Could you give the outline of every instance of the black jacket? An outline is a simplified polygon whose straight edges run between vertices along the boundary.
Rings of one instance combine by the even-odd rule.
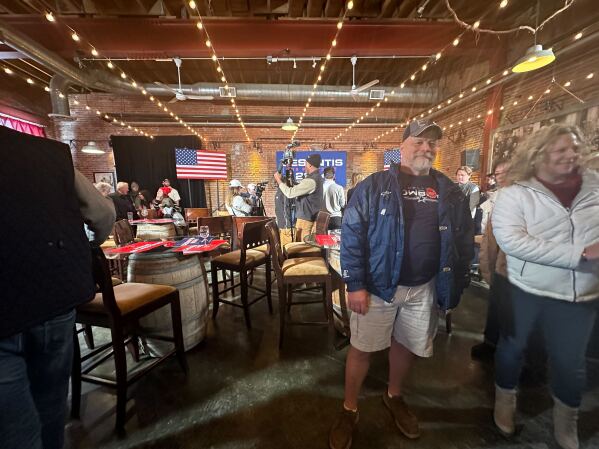
[[[134,204],[132,200],[130,195],[123,195],[118,192],[116,192],[109,195],[114,203],[116,214],[116,220],[126,219],[128,218],[127,213],[132,212],[134,218],[137,218],[137,212]]]
[[[0,283],[2,290],[0,297],[0,338],[8,337],[67,312],[76,306],[91,299],[95,292],[94,283],[92,278],[90,248],[84,232],[84,223],[74,185],[75,176],[69,147],[59,142],[27,135],[0,126],[0,143],[3,159],[0,169],[0,178],[5,185],[11,188],[11,216],[0,221],[0,231],[5,238],[0,256]],[[42,200],[33,202],[31,198],[40,198],[40,192],[46,192]]]

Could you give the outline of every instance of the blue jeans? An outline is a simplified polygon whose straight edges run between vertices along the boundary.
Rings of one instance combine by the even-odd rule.
[[[4,449],[60,449],[63,445],[67,394],[73,354],[73,333],[75,314],[73,310],[17,334],[0,340],[0,446]]]
[[[523,364],[523,356],[531,333],[537,323],[542,328],[551,371],[551,388],[554,396],[570,407],[579,407],[586,380],[585,376],[586,366],[586,350],[595,321],[596,308],[593,302],[574,303],[535,295],[524,291],[510,283],[510,293],[502,298],[500,303],[501,333],[495,357],[496,383],[500,388],[511,389],[516,388]]]
[[[493,273],[488,296],[488,300],[487,317],[484,332],[484,338],[485,342],[493,346],[497,346],[500,330],[499,305],[503,296],[506,295],[509,288],[509,283],[506,277],[503,276],[496,273]]]

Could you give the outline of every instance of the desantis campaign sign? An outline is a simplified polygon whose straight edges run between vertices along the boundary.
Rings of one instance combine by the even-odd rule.
[[[346,177],[347,155],[345,151],[296,151],[292,168],[294,172],[295,177],[298,182],[302,179],[306,162],[306,158],[311,154],[318,154],[321,156],[322,160],[320,168],[320,173],[322,174],[324,168],[330,166],[334,167],[335,171],[335,179],[338,184],[345,187],[347,181]],[[283,157],[284,151],[276,151],[276,167],[278,168]]]

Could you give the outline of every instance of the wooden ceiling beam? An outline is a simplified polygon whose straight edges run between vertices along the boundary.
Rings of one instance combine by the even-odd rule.
[[[344,4],[344,0],[328,0],[326,3],[324,13],[325,17],[339,17],[342,12]]]
[[[397,16],[400,18],[406,18],[410,17],[410,16],[418,6],[422,0],[403,0],[400,5],[399,7]]]
[[[307,9],[307,16],[310,17],[322,17],[324,5],[324,0],[308,0]]]
[[[305,6],[306,0],[289,0],[288,7],[288,13],[289,17],[295,18],[304,16],[303,15],[303,11]]]
[[[384,1],[381,7],[380,16],[378,17],[385,18],[389,18],[393,17],[393,15],[396,9],[398,4],[398,0],[384,0]]]

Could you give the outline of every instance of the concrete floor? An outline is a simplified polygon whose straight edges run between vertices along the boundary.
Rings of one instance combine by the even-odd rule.
[[[108,390],[84,384],[81,421],[70,421],[66,428],[66,449],[93,448],[227,449],[248,448],[299,449],[328,447],[328,431],[335,415],[342,405],[345,349],[338,351],[333,348],[333,338],[325,328],[297,326],[288,329],[284,350],[278,351],[278,307],[274,294],[275,314],[269,316],[265,302],[260,302],[252,307],[253,330],[248,332],[244,326],[242,310],[222,305],[216,322],[211,322],[206,341],[188,353],[190,373],[186,379],[174,359],[158,367],[131,389],[128,407],[129,415],[125,436],[118,436],[113,432],[115,396]],[[454,333],[448,336],[440,324],[433,358],[420,360],[411,374],[406,390],[406,398],[421,422],[422,437],[413,441],[400,436],[380,398],[386,386],[387,364],[385,352],[375,355],[363,389],[358,430],[354,438],[353,448],[480,448],[530,449],[557,448],[552,436],[551,399],[545,386],[528,387],[522,390],[519,406],[519,420],[524,426],[514,439],[505,439],[496,432],[492,423],[493,385],[493,367],[470,360],[470,347],[480,340],[485,310],[485,290],[470,286],[454,316]],[[585,396],[580,422],[581,448],[599,448],[599,363],[589,362],[589,391]],[[321,319],[322,307],[315,305],[293,310],[294,315]]]

